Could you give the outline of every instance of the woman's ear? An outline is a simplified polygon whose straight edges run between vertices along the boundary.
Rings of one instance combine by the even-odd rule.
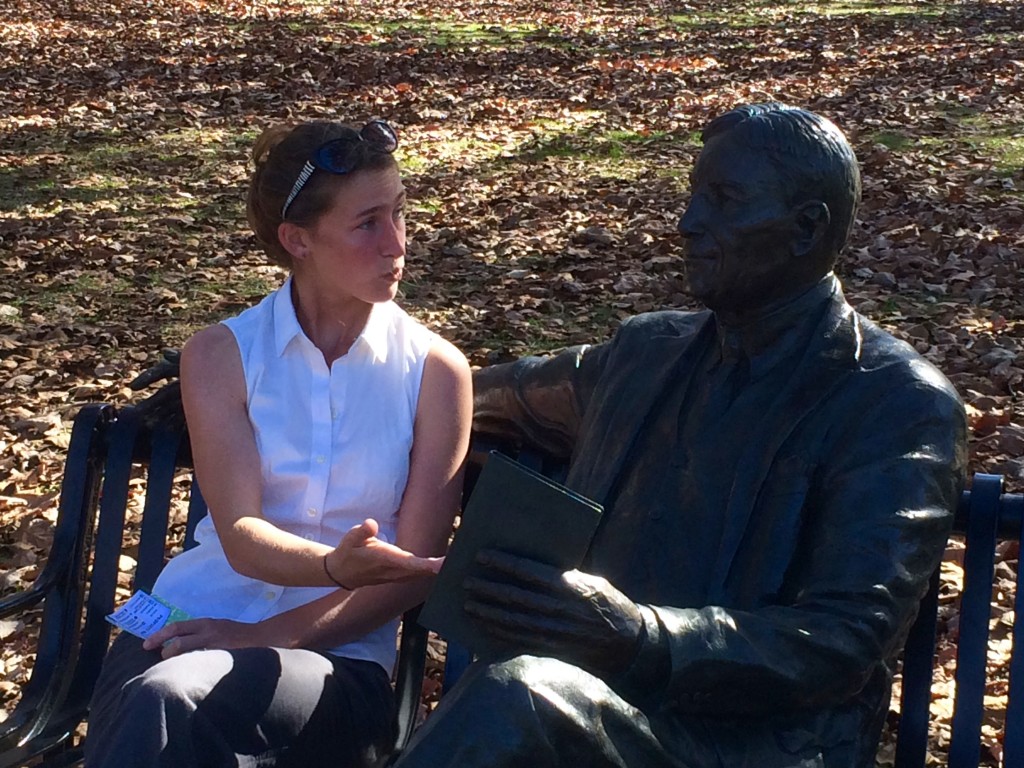
[[[797,231],[794,246],[795,255],[800,258],[816,251],[824,241],[831,219],[829,208],[825,202],[817,200],[803,202],[797,209],[795,219]]]
[[[292,222],[284,221],[279,224],[277,233],[279,241],[286,251],[296,260],[303,260],[309,254],[309,237],[306,229]]]

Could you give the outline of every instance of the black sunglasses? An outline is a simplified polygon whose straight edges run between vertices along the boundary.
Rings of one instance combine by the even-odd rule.
[[[304,164],[281,210],[281,219],[285,219],[287,211],[314,172],[318,169],[337,175],[343,175],[353,171],[357,142],[349,138],[338,138],[325,143],[316,149],[311,159]],[[367,143],[373,151],[389,154],[394,152],[398,144],[397,134],[389,124],[382,120],[372,120],[364,125],[358,133],[358,141]]]

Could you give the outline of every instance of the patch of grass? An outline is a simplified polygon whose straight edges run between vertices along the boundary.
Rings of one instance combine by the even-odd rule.
[[[909,16],[929,18],[939,18],[947,15],[947,9],[944,4],[936,3],[923,4],[914,2],[910,3],[881,3],[870,0],[845,0],[845,2],[811,3],[791,8],[797,13],[833,17],[857,15],[873,15],[890,17],[895,16]]]
[[[399,40],[404,43],[417,42],[427,47],[453,50],[476,47],[496,47],[516,45],[529,41],[544,43],[548,37],[548,31],[539,25],[522,23],[507,23],[503,25],[448,21],[435,18],[416,17],[394,21],[359,22],[351,21],[339,25],[378,39],[370,41],[371,46]],[[552,38],[552,45],[561,43],[557,38]]]
[[[993,45],[1004,45],[1009,43],[1018,44],[1020,39],[1020,33],[1016,31],[1001,31],[997,32],[988,32],[974,35],[970,38],[979,43]]]
[[[669,24],[677,28],[722,28],[741,29],[770,23],[770,18],[763,12],[738,11],[726,13],[719,11],[697,11],[686,14],[672,14],[667,17]]]
[[[681,170],[666,168],[662,163],[653,168],[648,159],[648,149],[667,142],[678,142],[680,137],[661,131],[643,133],[621,130],[611,130],[603,132],[566,132],[546,137],[517,155],[516,162],[535,162],[550,158],[564,158],[586,163],[595,175],[607,174],[623,178],[638,178],[641,174],[676,175]],[[699,146],[699,140],[694,140],[695,133],[682,139],[687,143],[693,142],[695,147]]]
[[[23,313],[36,312],[48,315],[60,307],[73,309],[76,318],[84,322],[94,322],[109,316],[111,303],[115,304],[122,298],[125,307],[129,306],[134,298],[134,289],[130,281],[102,269],[75,273],[70,279],[56,279],[38,287],[33,287],[9,300],[11,304],[19,308]]]
[[[950,118],[960,120],[977,116],[980,113],[978,109],[954,100],[945,100],[938,104],[939,110]]]
[[[164,212],[200,208],[202,218],[214,218],[214,213],[196,191],[211,182],[223,188],[223,178],[241,170],[241,146],[251,147],[256,131],[232,133],[219,129],[199,130],[184,128],[175,131],[132,140],[111,133],[93,136],[79,143],[62,144],[62,138],[47,142],[45,147],[20,148],[12,155],[20,159],[16,166],[0,167],[0,210],[35,216],[52,216],[67,210],[84,211],[97,205],[122,211],[128,218],[141,220]],[[47,159],[58,152],[63,158],[59,164]]]
[[[966,134],[961,140],[969,147],[986,155],[991,159],[993,167],[999,175],[1008,176],[1021,171],[1024,166],[1024,123],[997,124],[984,114],[962,121]]]
[[[255,304],[281,284],[281,278],[266,271],[258,272],[235,270],[227,273],[221,272],[216,274],[232,275],[229,279],[219,280],[214,277],[215,272],[203,270],[198,272],[190,273],[187,280],[175,279],[168,281],[163,273],[151,273],[142,290],[152,290],[167,289],[177,296],[180,305],[162,321],[161,334],[168,346],[179,346],[199,329],[242,311],[246,308]]]
[[[0,168],[0,212],[6,211],[13,212],[40,205],[54,196],[55,182],[51,179],[45,179],[31,180],[26,178],[24,172],[16,169]]]
[[[912,137],[898,131],[881,131],[869,136],[871,141],[882,144],[894,151],[902,151],[916,146],[936,151],[955,147],[966,148],[989,159],[994,170],[999,176],[1010,176],[1021,171],[1024,166],[1024,123],[999,124],[989,116],[968,108],[953,104],[953,111],[962,117],[953,133],[946,136],[934,136]]]
[[[870,135],[868,137],[871,142],[877,144],[882,144],[891,150],[898,151],[906,149],[910,147],[915,143],[915,139],[903,133],[895,131],[881,131]]]
[[[403,171],[410,174],[423,173],[436,166],[443,166],[457,159],[461,165],[499,156],[505,149],[503,144],[471,135],[459,135],[431,145],[419,152],[401,147],[396,153],[396,157]]]
[[[875,2],[871,0],[846,0],[842,2],[806,2],[753,4],[749,7],[734,8],[727,11],[720,9],[692,12],[687,14],[672,14],[667,17],[669,24],[677,28],[720,29],[744,29],[774,25],[796,16],[805,16],[832,18],[859,16],[942,18],[950,15],[951,11],[944,3],[924,4],[913,2]]]
[[[426,198],[418,198],[410,200],[409,206],[413,214],[424,213],[433,215],[438,213],[444,209],[444,205],[441,199],[436,197],[430,197]]]

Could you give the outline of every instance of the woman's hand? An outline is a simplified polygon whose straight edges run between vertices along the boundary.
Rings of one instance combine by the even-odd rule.
[[[443,563],[444,557],[421,557],[377,538],[379,527],[375,520],[369,519],[349,530],[335,549],[327,554],[325,561],[329,576],[337,583],[351,589],[371,585],[412,580],[437,573]]]
[[[167,624],[144,641],[143,646],[146,650],[160,649],[162,657],[166,659],[192,650],[225,649],[277,645],[272,638],[264,637],[264,623],[249,624],[225,619],[193,619]]]

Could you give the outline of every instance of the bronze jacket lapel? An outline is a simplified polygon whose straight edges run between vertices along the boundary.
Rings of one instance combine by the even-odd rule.
[[[737,466],[750,469],[737,474],[728,505],[726,525],[710,596],[712,601],[723,599],[731,569],[739,551],[760,491],[782,446],[798,428],[840,384],[855,366],[860,357],[861,333],[857,316],[839,293],[823,318],[804,357],[794,370],[786,388],[781,391],[774,405],[765,415]]]
[[[627,458],[638,436],[667,389],[686,386],[704,349],[714,339],[714,325],[711,313],[660,312],[638,316],[622,326],[616,336],[613,349],[596,390],[601,395],[586,406],[586,416],[577,445],[578,451],[567,480],[569,486],[601,504],[605,504],[622,472]]]

